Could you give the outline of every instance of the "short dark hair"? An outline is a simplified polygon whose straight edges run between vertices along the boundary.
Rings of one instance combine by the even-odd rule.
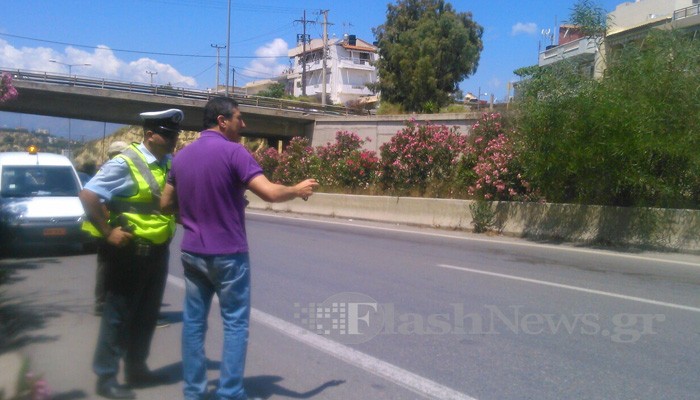
[[[205,106],[203,117],[203,128],[208,129],[218,125],[218,116],[222,115],[228,118],[232,117],[232,109],[237,109],[239,106],[238,102],[229,97],[216,96],[210,99]]]

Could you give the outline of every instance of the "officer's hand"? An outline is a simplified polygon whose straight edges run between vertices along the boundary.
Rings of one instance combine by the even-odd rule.
[[[107,242],[114,246],[118,247],[122,247],[126,246],[133,237],[133,234],[125,231],[120,227],[114,227],[107,238]]]

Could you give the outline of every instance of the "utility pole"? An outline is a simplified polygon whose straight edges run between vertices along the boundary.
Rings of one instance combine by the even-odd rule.
[[[211,47],[216,48],[217,57],[216,60],[217,67],[216,70],[216,87],[215,91],[218,91],[219,85],[219,77],[221,65],[219,55],[220,53],[220,49],[228,47],[225,45],[219,45],[211,44]]]
[[[231,78],[232,80],[232,89],[233,87],[232,93],[235,94],[235,67],[233,67],[231,68],[232,72]]]
[[[326,85],[327,75],[327,68],[326,64],[328,48],[328,38],[327,34],[328,18],[328,14],[329,10],[321,10],[321,14],[322,12],[324,17],[323,26],[323,41],[322,64],[322,106],[326,107],[326,97],[327,89]]]
[[[302,95],[306,97],[306,41],[307,43],[306,25],[309,23],[315,23],[314,21],[310,21],[306,19],[306,11],[304,10],[303,14],[303,18],[300,20],[296,20],[293,22],[301,22],[303,25],[303,33],[301,37],[302,41],[302,80],[301,84],[302,88]]]
[[[227,35],[227,43],[226,47],[227,51],[226,59],[226,95],[228,98],[229,92],[229,87],[228,74],[230,58],[230,54],[231,24],[231,0],[228,0],[228,12]]]
[[[149,70],[146,70],[146,73],[150,75],[150,83],[152,86],[153,82],[153,75],[157,75],[159,73],[156,71],[153,72]]]

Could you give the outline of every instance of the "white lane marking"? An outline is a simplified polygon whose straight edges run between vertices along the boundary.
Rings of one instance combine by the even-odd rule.
[[[283,320],[256,309],[251,309],[251,320],[273,329],[293,339],[330,355],[342,361],[390,381],[425,397],[437,400],[478,400],[444,386],[438,383],[341,344],[335,342]],[[168,274],[168,282],[177,287],[185,289],[185,283],[183,279]],[[214,301],[219,301],[215,296]]]
[[[293,217],[281,215],[251,212],[250,210],[245,212],[250,214],[263,217],[278,218],[297,220],[301,219],[305,221],[333,225],[338,225],[400,233],[405,233],[435,237],[446,238],[468,241],[501,244],[524,247],[545,248],[555,250],[598,255],[664,263],[698,267],[700,267],[700,263],[694,262],[676,260],[672,260],[628,254],[614,253],[610,251],[605,251],[589,249],[533,243],[481,238],[459,236],[428,232],[419,232],[402,229],[380,227],[336,221],[327,221],[297,217]],[[387,223],[384,221],[377,221],[382,222]]]
[[[456,266],[444,264],[438,264],[437,267],[465,272],[473,273],[530,283],[570,290],[616,298],[660,306],[695,312],[700,312],[700,308],[672,303],[657,301],[643,298],[596,290],[567,285],[516,276]]]

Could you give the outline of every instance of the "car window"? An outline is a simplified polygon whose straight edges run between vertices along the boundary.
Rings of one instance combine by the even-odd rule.
[[[73,173],[72,167],[67,166],[5,166],[2,170],[2,175],[0,178],[2,183],[1,190],[2,197],[24,197],[47,196],[77,196],[79,191],[79,184]]]

